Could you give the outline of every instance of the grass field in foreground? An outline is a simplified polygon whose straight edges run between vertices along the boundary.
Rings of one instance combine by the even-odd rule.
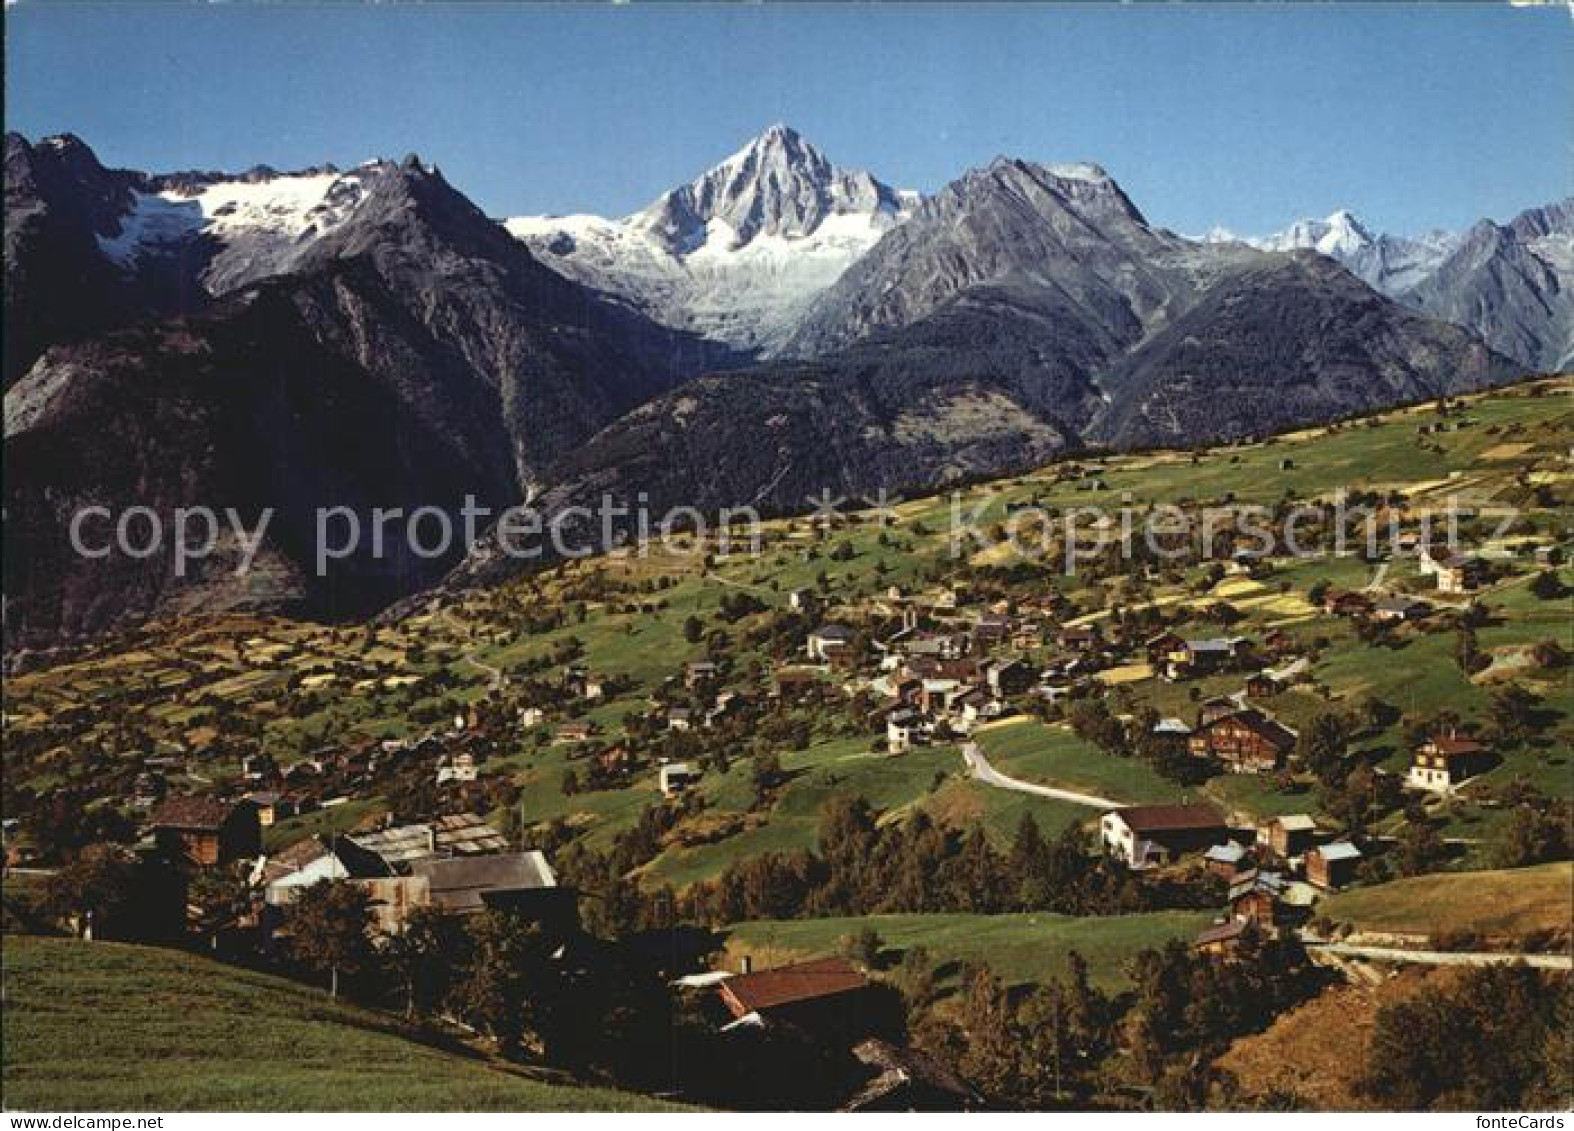
[[[116,1110],[623,1111],[671,1109],[647,1096],[545,1083],[410,1041],[388,1017],[328,1002],[324,995],[279,978],[240,970],[179,952],[99,942],[7,936],[4,940],[3,1078],[7,1110]]]
[[[1334,895],[1319,909],[1337,923],[1351,923],[1361,930],[1421,934],[1457,931],[1468,931],[1485,934],[1519,934],[1539,930],[1569,930],[1574,923],[1574,863],[1565,861],[1530,868],[1426,875]]]
[[[1087,960],[1091,979],[1106,990],[1125,987],[1124,965],[1140,950],[1161,945],[1170,938],[1190,939],[1211,921],[1211,913],[1171,911],[1132,915],[1082,918],[1043,913],[997,915],[943,914],[893,914],[790,921],[754,921],[730,926],[727,949],[734,958],[748,953],[759,968],[838,952],[841,940],[868,928],[877,931],[884,943],[883,962],[894,962],[910,947],[921,944],[941,964],[985,959],[996,973],[1011,984],[1039,982],[1065,973],[1067,955],[1075,949]]]

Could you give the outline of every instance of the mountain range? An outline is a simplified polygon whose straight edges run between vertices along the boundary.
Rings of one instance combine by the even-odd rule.
[[[1416,238],[1373,232],[1347,210],[1339,210],[1324,220],[1305,219],[1270,237],[1240,241],[1267,251],[1314,250],[1335,260],[1377,290],[1419,311],[1475,330],[1491,346],[1531,367],[1554,372],[1574,365],[1574,202],[1574,197],[1523,212],[1504,225],[1483,219],[1464,232],[1433,231]],[[1232,234],[1218,229],[1207,237],[1214,242],[1236,241]]]
[[[529,498],[549,511],[603,492],[662,505],[799,507],[809,492],[933,487],[952,476],[1025,467],[1075,447],[1205,443],[1502,382],[1568,357],[1569,203],[1413,246],[1370,235],[1351,218],[1270,241],[1183,238],[1152,224],[1098,166],[999,159],[925,198],[833,164],[793,130],[780,126],[629,218],[489,218],[419,158],[283,172],[153,174],[104,168],[79,138],[6,139],[6,646],[8,653],[77,641],[144,616],[219,608],[286,608],[324,617],[364,612],[439,581],[461,584],[496,570],[486,553],[347,557],[320,578],[310,568],[316,507],[456,507],[467,493],[491,507]],[[65,544],[68,515],[85,505],[278,509],[254,573],[238,579],[217,559],[194,577],[175,577],[166,558],[83,560]]]

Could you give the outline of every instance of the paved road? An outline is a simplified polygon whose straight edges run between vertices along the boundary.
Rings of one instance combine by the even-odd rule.
[[[1020,780],[1001,773],[993,768],[975,742],[967,742],[962,747],[963,758],[972,776],[983,783],[999,788],[1036,795],[1102,810],[1121,808],[1125,803],[1084,793],[1051,787]]]
[[[1457,952],[1416,950],[1322,942],[1311,938],[1304,939],[1308,947],[1346,958],[1446,966],[1485,966],[1507,964],[1522,960],[1531,967],[1541,969],[1566,970],[1574,969],[1574,962],[1568,954],[1526,954],[1491,952]]]
[[[486,663],[477,657],[476,652],[472,650],[464,653],[461,658],[466,663],[489,677],[489,691],[496,692],[504,687],[506,681],[504,673],[499,667]],[[454,615],[451,609],[434,601],[429,608],[431,612],[440,614],[442,618],[457,635],[462,635],[466,627]]]

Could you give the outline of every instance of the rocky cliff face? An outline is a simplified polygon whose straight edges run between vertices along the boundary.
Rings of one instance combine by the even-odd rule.
[[[7,387],[53,342],[76,339],[121,323],[147,311],[147,301],[98,249],[97,237],[111,234],[133,198],[133,176],[105,169],[86,145],[72,135],[48,139],[35,146],[13,132],[5,137],[4,340],[3,380]]]
[[[1429,275],[1398,297],[1434,317],[1472,328],[1495,349],[1543,371],[1558,371],[1574,366],[1574,197],[1559,203],[1527,211],[1504,226],[1483,220],[1471,228],[1452,252]]]

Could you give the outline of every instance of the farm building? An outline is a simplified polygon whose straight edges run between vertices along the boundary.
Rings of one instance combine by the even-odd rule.
[[[1278,858],[1285,859],[1301,855],[1314,844],[1317,828],[1315,821],[1311,816],[1303,814],[1278,816],[1269,821],[1265,830],[1267,844]]]
[[[1356,846],[1346,841],[1341,841],[1313,848],[1305,856],[1306,879],[1315,886],[1327,890],[1338,890],[1353,881],[1363,855]]]
[[[1261,927],[1271,928],[1279,922],[1280,900],[1286,886],[1285,878],[1278,873],[1252,870],[1237,877],[1230,886],[1228,897],[1232,917],[1239,921],[1255,923]]]
[[[1209,871],[1227,878],[1233,878],[1252,864],[1246,847],[1231,839],[1225,843],[1211,846],[1204,855],[1204,862]]]
[[[1294,748],[1296,737],[1295,733],[1256,708],[1245,708],[1200,724],[1188,740],[1188,747],[1193,756],[1218,758],[1232,772],[1258,773],[1278,769]]]
[[[256,806],[244,803],[230,803],[203,796],[183,796],[168,799],[155,809],[150,820],[151,833],[159,849],[172,859],[183,860],[198,866],[215,866],[258,855],[261,849],[261,824]]]
[[[825,624],[813,631],[808,635],[806,650],[810,659],[828,663],[840,654],[850,651],[854,638],[854,633],[851,628],[840,624]]]
[[[1430,606],[1424,601],[1403,596],[1392,596],[1379,599],[1372,607],[1371,615],[1374,620],[1387,623],[1393,623],[1418,620],[1426,616],[1430,611]]]
[[[738,974],[721,983],[717,990],[720,999],[737,1023],[756,1024],[785,1020],[808,1029],[837,1028],[857,1014],[863,993],[869,986],[867,978],[843,958],[826,958],[762,971]]]
[[[409,875],[365,880],[364,884],[373,896],[377,928],[385,933],[399,933],[415,908],[428,907],[449,915],[465,915],[491,908],[506,908],[558,930],[569,930],[575,923],[575,902],[572,890],[558,887],[556,877],[541,851],[528,851],[467,857],[429,858],[411,863]]]
[[[1452,734],[1431,737],[1415,753],[1405,781],[1408,786],[1436,793],[1449,793],[1463,781],[1485,770],[1490,762],[1490,752],[1481,742],[1468,736]]]
[[[388,877],[394,874],[393,868],[378,855],[361,847],[348,837],[329,838],[314,836],[295,843],[265,859],[253,874],[254,881],[263,887],[265,902],[273,907],[291,903],[301,891],[323,881]]]
[[[1174,804],[1137,806],[1117,809],[1105,814],[1101,820],[1101,837],[1107,851],[1118,857],[1134,870],[1170,862],[1189,852],[1200,851],[1225,841],[1228,831],[1218,811],[1206,805]]]
[[[898,1047],[876,1037],[857,1044],[852,1051],[855,1058],[876,1073],[854,1096],[839,1108],[845,1112],[932,1112],[973,1110],[982,1106],[982,1098],[973,1087],[935,1058],[919,1049]]]
[[[669,797],[674,796],[686,790],[694,781],[698,780],[699,775],[689,764],[680,762],[662,765],[658,771],[658,785],[663,795]]]
[[[1249,925],[1245,920],[1232,919],[1226,922],[1209,927],[1200,933],[1194,941],[1193,946],[1197,951],[1213,957],[1226,957],[1233,954]]]

